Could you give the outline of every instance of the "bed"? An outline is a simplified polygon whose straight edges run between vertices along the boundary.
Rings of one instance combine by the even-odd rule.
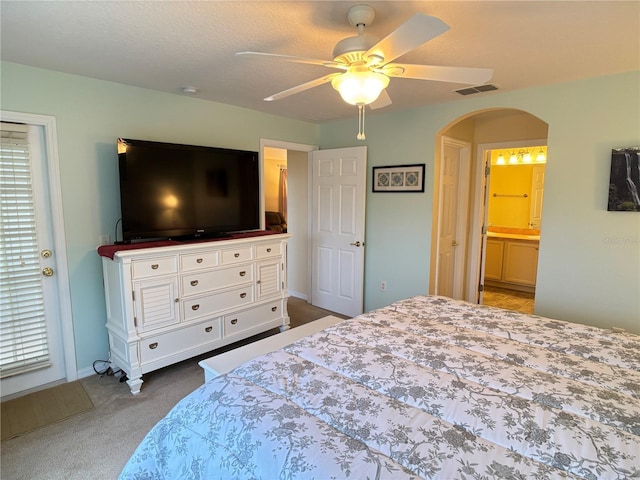
[[[121,472],[120,479],[420,479],[640,479],[640,336],[581,325],[433,296],[416,296],[344,321],[276,351],[258,357],[204,384],[177,404],[147,435]]]

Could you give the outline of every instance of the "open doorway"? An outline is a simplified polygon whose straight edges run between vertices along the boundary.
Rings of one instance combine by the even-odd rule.
[[[310,169],[308,152],[316,150],[315,146],[267,140],[263,140],[261,148],[263,171],[265,228],[284,229],[292,235],[288,243],[287,254],[287,280],[290,296],[309,301],[310,270],[309,249],[309,189]],[[275,225],[276,217],[280,217],[284,224]],[[286,196],[283,191],[285,184],[286,179]],[[285,169],[286,175],[282,174]]]
[[[265,217],[265,229],[275,231],[279,233],[287,233],[288,201],[288,180],[287,163],[288,151],[284,149],[265,147],[264,152],[263,167],[264,189]]]
[[[538,257],[542,219],[542,203],[544,195],[544,182],[547,158],[546,139],[524,144],[506,142],[497,148],[483,149],[483,156],[488,167],[484,220],[486,232],[482,257],[484,261],[479,284],[485,286],[479,294],[480,303],[530,314],[534,312]]]
[[[447,225],[442,216],[446,211],[442,204],[446,162],[444,158],[446,152],[441,140],[447,138],[471,144],[473,154],[471,158],[467,180],[463,177],[456,189],[469,192],[469,201],[462,206],[467,209],[462,213],[467,220],[456,233],[456,245],[463,247],[454,260],[461,263],[453,268],[464,272],[461,279],[456,281],[456,291],[460,292],[457,298],[477,303],[482,303],[485,284],[485,261],[488,256],[498,253],[490,251],[495,245],[489,244],[490,253],[486,253],[489,195],[498,192],[490,192],[489,174],[490,170],[490,150],[512,146],[512,150],[505,151],[502,155],[510,155],[517,147],[516,156],[522,151],[523,159],[525,153],[524,146],[546,146],[548,125],[536,117],[526,112],[512,109],[496,109],[471,114],[452,123],[440,131],[434,171],[434,199],[430,283],[430,294],[444,294],[437,290],[438,278],[442,278],[442,273],[438,271],[442,263],[437,261],[441,253],[439,249],[442,225]],[[513,247],[509,249],[512,259],[530,252]],[[509,280],[519,279],[510,273]],[[527,193],[527,200],[531,201],[531,194]],[[502,265],[499,278],[503,279]],[[537,268],[537,245],[535,255]],[[540,209],[543,204],[540,197]],[[528,217],[525,225],[531,221]],[[496,269],[489,273],[496,274]],[[462,214],[457,212],[458,218]]]

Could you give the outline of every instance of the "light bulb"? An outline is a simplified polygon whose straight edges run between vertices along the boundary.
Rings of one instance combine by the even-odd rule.
[[[389,84],[389,77],[383,74],[370,71],[363,65],[350,67],[347,72],[334,78],[331,83],[334,89],[338,91],[345,102],[354,105],[367,105],[375,101],[379,96],[382,91]]]

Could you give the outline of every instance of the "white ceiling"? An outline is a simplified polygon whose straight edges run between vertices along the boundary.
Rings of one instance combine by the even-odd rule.
[[[182,95],[181,86],[197,86],[199,98],[314,122],[357,116],[355,107],[345,104],[329,84],[274,102],[263,102],[264,97],[333,72],[321,66],[280,62],[275,64],[264,59],[235,57],[237,51],[258,51],[331,60],[332,49],[339,40],[358,33],[348,22],[345,14],[352,4],[367,3],[376,8],[376,18],[366,32],[383,38],[417,11],[441,18],[452,29],[396,60],[403,63],[494,68],[493,82],[502,92],[640,69],[640,1],[624,1],[332,1],[23,1],[1,0],[0,5],[1,60]],[[464,99],[452,91],[466,85],[393,78],[387,90],[394,104],[377,111],[388,111]]]

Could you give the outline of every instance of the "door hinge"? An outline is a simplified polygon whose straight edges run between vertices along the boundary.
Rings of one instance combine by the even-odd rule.
[[[490,167],[491,166],[487,165],[485,167],[485,176],[489,176],[490,174]]]
[[[483,284],[479,284],[478,288],[478,292],[483,292],[484,290],[484,286]]]
[[[135,291],[132,291],[132,299],[135,303]]]
[[[134,327],[138,328],[137,327],[137,317],[134,316]]]
[[[483,225],[482,228],[481,233],[484,235],[488,234],[487,233],[487,227]]]

